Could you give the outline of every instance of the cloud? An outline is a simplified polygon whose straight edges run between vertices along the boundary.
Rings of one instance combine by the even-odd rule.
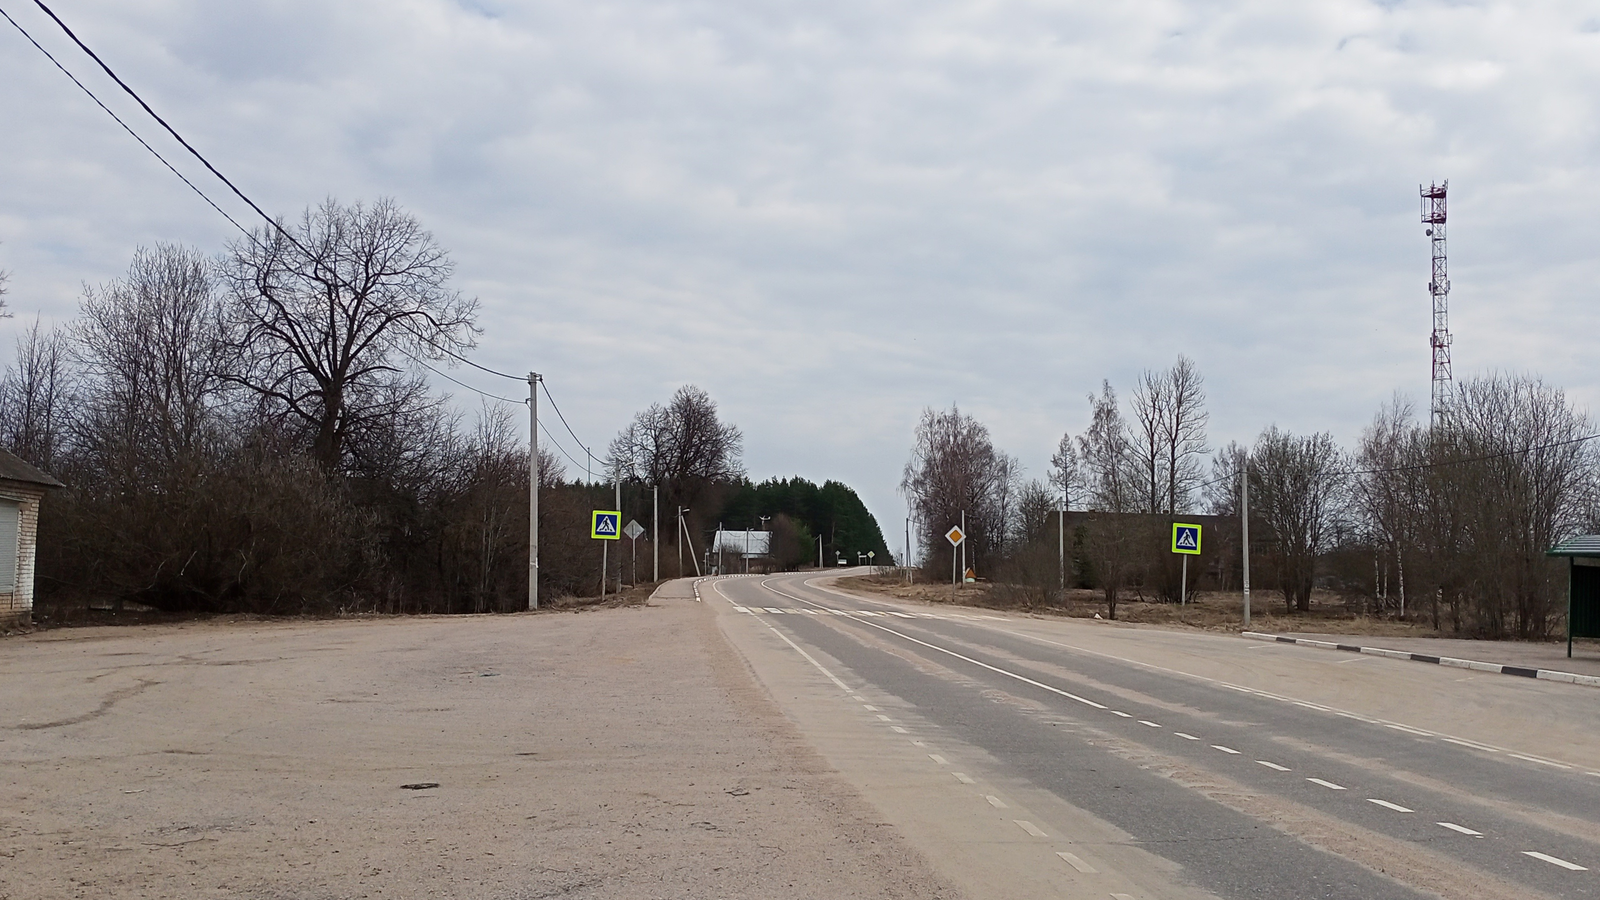
[[[1427,243],[1417,219],[1416,183],[1450,177],[1456,371],[1535,370],[1591,404],[1600,390],[1581,335],[1595,330],[1596,81],[1600,38],[1584,5],[1437,2],[1187,3],[886,2],[880,3],[289,1],[255,6],[157,0],[76,0],[57,9],[179,128],[273,213],[290,214],[325,197],[395,196],[455,252],[460,286],[485,302],[481,361],[507,372],[544,371],[574,426],[598,449],[637,411],[686,381],[704,385],[745,433],[752,474],[836,477],[858,487],[891,532],[901,504],[893,492],[920,408],[960,402],[1039,475],[1061,431],[1083,427],[1088,391],[1189,354],[1207,376],[1215,445],[1274,424],[1350,438],[1396,388],[1427,397]],[[12,307],[69,318],[80,283],[115,276],[138,244],[175,239],[219,250],[231,231],[14,34],[4,34],[1,158],[0,266],[13,271]],[[164,152],[172,150],[40,17],[17,16]],[[238,217],[247,212],[213,182],[207,190]]]

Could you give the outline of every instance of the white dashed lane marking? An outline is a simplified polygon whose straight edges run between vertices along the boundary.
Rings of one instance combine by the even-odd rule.
[[[1494,753],[1500,751],[1496,748],[1470,741],[1459,739],[1446,737],[1441,739],[1446,742],[1482,751]]]
[[[902,734],[909,734],[908,730],[900,726],[895,725],[891,725],[891,730],[897,733]]]
[[[1189,734],[1181,732],[1174,732],[1175,735],[1186,740],[1196,741],[1200,738]]]
[[[1237,755],[1241,752],[1222,745],[1211,745],[1212,748],[1231,755]]]
[[[1030,835],[1036,837],[1043,838],[1048,836],[1044,831],[1030,821],[1022,820],[1014,820],[1012,821]]]
[[[879,708],[875,706],[868,704],[864,704],[864,708],[868,711],[877,712]]]
[[[1587,871],[1587,868],[1565,860],[1536,851],[1523,851],[1524,855],[1564,868],[1571,871]]]
[[[1482,838],[1482,833],[1460,825],[1448,822],[1438,822],[1437,825],[1459,833],[1464,835]]]
[[[1306,778],[1306,780],[1332,790],[1342,791],[1346,789],[1343,786],[1317,778]]]
[[[1258,764],[1273,770],[1281,772],[1287,772],[1292,770],[1276,763],[1264,760],[1255,760]]]
[[[1368,798],[1368,802],[1401,813],[1412,813],[1414,810],[1381,799],[1373,798]]]
[[[1156,723],[1146,720],[1139,720],[1140,724],[1155,728],[1163,727]]]
[[[1071,853],[1063,851],[1058,851],[1056,855],[1079,872],[1086,874],[1096,874],[1097,870],[1075,855]]]
[[[956,780],[960,783],[970,785],[975,784],[975,780],[963,773],[955,772],[957,773],[952,773]]]
[[[1508,755],[1512,758],[1524,761],[1531,762],[1562,769],[1568,769],[1572,768],[1571,766],[1555,762],[1548,760],[1521,754],[1512,753]]]
[[[929,758],[939,765],[948,765],[948,761],[945,758],[938,754],[929,754]]]
[[[1132,718],[1131,714],[1119,711],[1112,710],[1112,713],[1118,717],[1127,718]]]
[[[999,809],[1004,809],[1009,807],[998,797],[992,795],[986,795],[985,799],[992,806]]]
[[[876,718],[881,721],[886,722],[892,721],[890,717],[882,714],[877,714]]]

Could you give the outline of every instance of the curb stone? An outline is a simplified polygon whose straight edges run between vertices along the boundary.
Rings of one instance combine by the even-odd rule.
[[[1254,632],[1242,632],[1241,636],[1248,639],[1299,645],[1435,664],[1458,668],[1595,687],[1600,687],[1600,677],[1543,669],[1538,669],[1378,648]]]

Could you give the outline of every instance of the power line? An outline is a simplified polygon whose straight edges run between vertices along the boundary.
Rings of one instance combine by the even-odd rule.
[[[587,447],[584,443],[576,434],[568,423],[549,391],[546,382],[542,381],[540,383],[544,388],[545,393],[552,407],[557,413],[558,417],[567,430],[572,436],[575,442],[587,452],[589,452]]]
[[[298,239],[267,213],[221,172],[163,118],[96,53],[48,6],[40,0],[34,0],[35,4],[60,27],[62,31],[152,118],[273,229],[309,260],[313,255]],[[42,53],[134,138],[216,211],[253,243],[259,244],[257,237],[222,209],[142,138],[32,37],[21,25],[0,8],[0,13]],[[435,350],[476,369],[499,377],[520,381],[525,379],[480,364],[466,358],[446,347],[434,346]],[[337,272],[330,272],[331,277],[347,290],[355,291]],[[449,379],[471,390],[478,390],[457,380]],[[420,340],[426,340],[412,332]]]
[[[21,25],[0,7],[0,14],[98,106],[109,115],[138,142],[207,204],[247,237],[251,237],[250,232],[234,219],[148,143],[122,119],[99,99],[97,95],[68,70]]]
[[[515,400],[487,392],[454,378],[417,357],[412,357],[413,361],[439,376],[461,387],[479,394],[483,397],[515,405],[526,405],[527,400]]]

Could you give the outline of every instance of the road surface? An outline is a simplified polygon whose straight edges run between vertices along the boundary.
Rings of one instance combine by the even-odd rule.
[[[840,592],[830,577],[813,574],[702,580],[698,593],[760,680],[821,753],[948,877],[973,897],[1248,898],[1600,898],[1600,690],[1206,634],[888,602]]]

